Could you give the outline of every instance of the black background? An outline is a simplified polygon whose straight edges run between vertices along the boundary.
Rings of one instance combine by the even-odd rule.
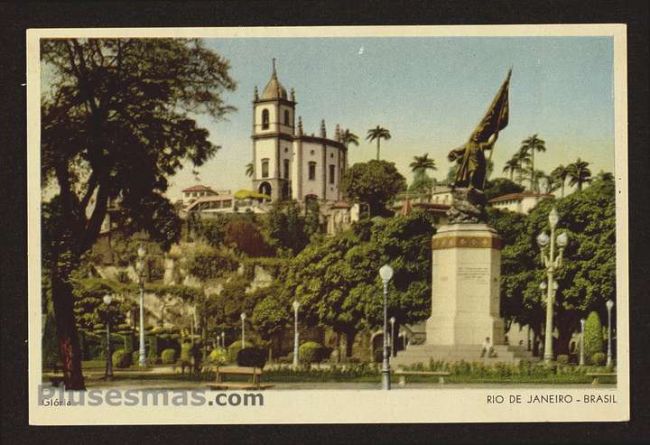
[[[40,443],[206,443],[356,443],[595,443],[650,442],[648,389],[650,385],[648,340],[650,323],[648,302],[650,266],[648,261],[650,146],[648,138],[648,6],[646,1],[421,1],[368,1],[359,3],[327,1],[275,1],[163,2],[5,3],[0,6],[0,52],[2,67],[0,106],[0,197],[0,305],[2,347],[0,351],[1,377],[2,444]],[[125,27],[351,25],[518,24],[541,24],[626,23],[628,27],[629,180],[630,328],[632,421],[623,423],[479,424],[426,425],[384,424],[379,425],[197,426],[29,427],[27,413],[27,330],[26,155],[25,70],[25,32],[27,28]]]

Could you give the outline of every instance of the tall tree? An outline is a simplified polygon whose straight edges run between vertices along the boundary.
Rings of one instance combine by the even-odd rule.
[[[426,170],[437,170],[434,159],[430,159],[426,153],[422,156],[414,156],[414,161],[410,163],[410,167],[413,173],[417,173],[419,172],[426,173]]]
[[[360,145],[359,144],[358,136],[352,132],[348,129],[345,129],[341,134],[341,142],[344,144],[347,149],[351,143],[352,144],[356,146]]]
[[[568,168],[562,165],[557,166],[550,174],[550,178],[553,184],[557,184],[557,187],[561,189],[561,197],[564,198],[565,192],[565,183],[569,173]]]
[[[245,172],[248,177],[252,177],[254,174],[254,165],[251,161],[251,163],[246,164],[246,168]]]
[[[537,137],[537,134],[535,134],[522,141],[521,149],[522,151],[530,154],[530,169],[531,191],[539,191],[535,176],[535,152],[545,152],[546,150],[545,141]]]
[[[414,156],[414,161],[410,163],[411,170],[414,172],[414,177],[413,181],[409,187],[409,192],[422,193],[430,193],[434,185],[434,180],[427,175],[426,170],[437,170],[434,160],[429,158],[427,153],[422,156]]]
[[[215,154],[217,147],[209,141],[209,131],[198,126],[192,115],[202,111],[217,121],[234,109],[223,102],[223,92],[235,89],[235,83],[229,74],[229,62],[219,55],[205,48],[200,40],[170,39],[53,39],[41,41],[41,59],[48,74],[42,97],[41,168],[44,185],[53,187],[57,194],[43,207],[44,247],[44,268],[49,277],[65,384],[68,389],[84,389],[77,330],[73,315],[71,273],[77,266],[83,253],[93,246],[106,215],[108,202],[117,202],[132,230],[143,230],[166,247],[179,238],[180,224],[172,205],[163,194],[168,188],[167,177],[179,170],[186,161],[198,167]]]
[[[512,182],[514,173],[519,169],[519,163],[518,158],[514,157],[506,161],[503,171],[505,173],[509,173],[509,178]]]
[[[520,148],[515,154],[513,158],[517,160],[518,167],[516,171],[517,175],[517,182],[522,185],[523,185],[524,176],[530,171],[531,165],[531,155],[526,149]]]
[[[405,178],[401,175],[393,163],[382,161],[372,160],[366,163],[356,163],[344,173],[341,185],[342,190],[345,195],[360,202],[369,204],[371,215],[381,215],[387,212],[386,205],[398,193],[405,190],[406,186]]]
[[[578,158],[577,161],[567,166],[568,172],[569,184],[572,186],[577,186],[577,190],[581,192],[583,184],[587,183],[591,181],[591,172],[588,167],[589,163]]]
[[[377,153],[376,160],[379,161],[380,159],[380,143],[381,139],[387,140],[391,140],[391,135],[389,130],[378,125],[373,129],[369,129],[367,133],[366,140],[371,142],[376,140],[377,144]]]

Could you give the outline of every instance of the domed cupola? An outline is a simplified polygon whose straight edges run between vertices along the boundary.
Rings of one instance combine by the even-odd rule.
[[[261,96],[261,100],[268,100],[283,99],[287,100],[288,97],[286,89],[281,85],[277,77],[275,61],[275,57],[273,60],[273,69],[271,78],[265,87],[263,91]]]

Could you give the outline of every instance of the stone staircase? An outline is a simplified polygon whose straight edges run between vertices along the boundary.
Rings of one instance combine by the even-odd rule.
[[[406,350],[398,352],[397,356],[391,358],[391,366],[394,370],[401,366],[410,366],[420,363],[428,365],[431,360],[449,362],[457,362],[461,361],[470,362],[497,363],[497,362],[514,363],[518,363],[522,360],[536,361],[538,359],[532,356],[532,353],[522,346],[500,345],[494,345],[494,351],[497,356],[481,358],[482,345],[456,345],[452,346],[432,345],[422,344],[424,345],[414,345],[408,346]]]

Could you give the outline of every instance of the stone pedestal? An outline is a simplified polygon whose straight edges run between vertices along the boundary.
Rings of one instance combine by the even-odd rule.
[[[432,314],[426,324],[426,344],[444,346],[481,345],[486,337],[490,337],[494,345],[504,344],[504,324],[499,315],[500,309],[500,259],[501,240],[496,231],[485,224],[457,224],[440,227],[432,241]]]

